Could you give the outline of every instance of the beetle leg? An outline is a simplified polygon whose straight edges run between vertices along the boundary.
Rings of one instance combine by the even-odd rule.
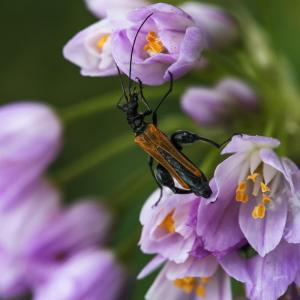
[[[165,186],[172,190],[174,194],[187,194],[194,193],[190,190],[186,190],[176,187],[174,181],[172,177],[169,173],[162,165],[158,164],[154,172],[155,172],[155,176],[159,183],[163,186]],[[157,206],[161,199],[161,197],[160,197],[154,206]]]
[[[155,126],[157,125],[157,112],[162,104],[170,94],[173,90],[173,74],[170,72],[169,71],[170,81],[169,88],[165,95],[163,97],[160,101],[159,103],[153,112],[153,117],[152,121]]]
[[[162,186],[155,175],[155,173],[153,169],[153,167],[154,159],[150,156],[148,156],[148,163],[151,173],[157,184],[160,190],[160,195],[159,200],[156,202],[155,207],[158,204],[161,199],[163,194],[163,190]]]
[[[229,138],[225,141],[223,143],[219,144],[216,142],[207,138],[199,136],[200,135],[187,131],[180,130],[172,134],[171,139],[171,141],[176,148],[180,150],[182,150],[182,145],[189,144],[191,144],[197,141],[202,141],[210,144],[214,146],[219,149],[226,145],[229,141],[230,142],[233,136],[238,135],[238,133],[234,134]]]

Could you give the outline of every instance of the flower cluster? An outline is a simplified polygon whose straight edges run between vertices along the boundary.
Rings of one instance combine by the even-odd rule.
[[[290,284],[297,280],[300,266],[299,254],[300,182],[300,171],[291,160],[279,157],[273,150],[279,146],[279,141],[271,138],[243,135],[233,137],[232,141],[223,149],[223,154],[234,153],[217,167],[211,184],[214,194],[210,199],[202,199],[194,195],[186,196],[170,194],[166,192],[161,204],[157,207],[153,206],[158,196],[157,192],[150,197],[141,213],[141,221],[143,228],[140,244],[143,252],[158,255],[142,273],[142,277],[164,262],[164,267],[148,294],[147,299],[161,299],[162,295],[172,294],[172,299],[213,299],[231,299],[231,292],[229,286],[229,276],[245,283],[249,299],[258,300],[275,300],[284,294]],[[247,256],[249,252],[257,253],[251,257]]]
[[[217,7],[192,3],[186,3],[181,9],[168,4],[161,3],[145,6],[147,3],[143,1],[132,1],[128,5],[121,1],[93,1],[87,1],[88,5],[95,14],[105,18],[80,32],[68,42],[64,49],[64,57],[81,68],[81,74],[85,76],[105,76],[118,74],[116,65],[126,74],[131,76],[134,81],[137,77],[147,85],[159,85],[169,80],[169,72],[173,74],[174,78],[178,78],[197,66],[204,48],[218,48],[230,45],[238,37],[238,29],[232,16]],[[134,45],[132,65],[132,73],[129,75],[130,65],[130,55]],[[147,18],[138,35],[138,30]],[[136,9],[128,11],[135,7]]]
[[[14,297],[31,292],[34,299],[52,300],[97,299],[115,300],[123,283],[123,271],[110,251],[102,249],[111,223],[111,214],[93,199],[85,199],[68,208],[62,206],[60,193],[42,174],[47,166],[54,158],[59,150],[62,130],[61,125],[53,111],[44,105],[31,102],[14,103],[0,108],[0,122],[5,125],[0,129],[1,160],[0,171],[2,175],[0,183],[1,189],[0,218],[0,268],[1,272],[0,285],[0,295],[1,299]],[[106,289],[110,283],[114,281],[114,289]]]

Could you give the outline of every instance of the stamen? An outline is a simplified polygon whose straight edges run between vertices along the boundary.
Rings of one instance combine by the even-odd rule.
[[[246,191],[247,187],[247,182],[245,181],[241,181],[238,186],[237,189],[237,191]]]
[[[247,180],[252,180],[253,182],[254,184],[255,182],[257,179],[257,177],[261,174],[257,173],[254,173],[250,175],[247,177]]]
[[[255,206],[252,212],[252,217],[255,219],[263,219],[265,217],[265,213],[266,209],[264,204],[260,204],[256,206]]]
[[[195,290],[197,296],[201,298],[204,298],[206,294],[205,286],[201,284],[198,286],[197,285],[196,292]]]
[[[183,290],[185,293],[190,294],[192,293],[195,287],[195,278],[191,277],[187,277],[180,279],[176,279],[174,283],[175,286]]]
[[[107,41],[110,35],[111,34],[105,34],[98,40],[97,45],[97,47],[98,49],[102,49],[105,44]]]
[[[148,43],[144,46],[144,50],[148,52],[149,55],[153,55],[161,53],[166,50],[163,44],[160,40],[155,32],[149,32],[147,35],[146,39]]]
[[[168,214],[160,225],[160,227],[164,229],[169,233],[174,233],[175,231],[175,223],[173,217],[175,210],[174,210]]]
[[[211,278],[209,277],[201,277],[201,283],[206,284],[209,282],[210,282]]]
[[[268,204],[272,201],[271,197],[265,194],[263,194],[263,202],[264,204]]]
[[[245,192],[236,191],[236,201],[244,203],[247,203],[249,199],[248,194],[244,193]]]
[[[261,190],[263,193],[270,192],[270,188],[264,183],[262,182],[260,183],[261,187]]]

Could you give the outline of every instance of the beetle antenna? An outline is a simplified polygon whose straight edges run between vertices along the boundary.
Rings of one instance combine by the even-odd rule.
[[[138,29],[134,38],[133,45],[131,51],[130,58],[129,75],[129,95],[131,95],[132,77],[131,79],[132,73],[132,66],[133,56],[134,50],[138,35],[140,32],[142,28],[147,21],[153,14],[154,13],[152,13],[147,16]]]
[[[128,102],[128,98],[124,85],[122,78],[122,75],[120,70],[117,64],[116,63],[116,67],[118,71],[119,79],[121,86],[123,94],[126,100],[126,102]]]

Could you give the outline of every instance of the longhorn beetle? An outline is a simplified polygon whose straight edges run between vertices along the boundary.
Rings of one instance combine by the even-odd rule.
[[[205,198],[209,198],[212,192],[207,179],[202,171],[182,153],[183,145],[194,143],[196,141],[201,141],[209,143],[215,147],[220,148],[228,142],[231,138],[221,144],[188,131],[181,130],[173,133],[169,139],[157,126],[157,112],[172,91],[173,85],[173,75],[169,71],[170,81],[169,88],[153,111],[143,93],[143,82],[138,78],[136,78],[139,84],[139,94],[134,88],[132,91],[132,63],[135,44],[139,33],[146,22],[152,15],[151,13],[141,24],[136,33],[131,51],[129,70],[128,95],[123,84],[120,70],[118,68],[123,94],[116,106],[125,113],[127,117],[127,122],[135,134],[135,143],[145,151],[148,155],[148,163],[152,174],[160,190],[160,196],[155,205],[158,204],[162,196],[162,187],[165,186],[169,188],[176,194],[187,194],[192,193]],[[139,102],[142,101],[147,109],[143,112],[139,112]],[[147,116],[152,116],[152,122],[144,121]],[[176,186],[173,178],[175,178],[182,188]],[[121,104],[122,98],[126,98],[126,103]]]

